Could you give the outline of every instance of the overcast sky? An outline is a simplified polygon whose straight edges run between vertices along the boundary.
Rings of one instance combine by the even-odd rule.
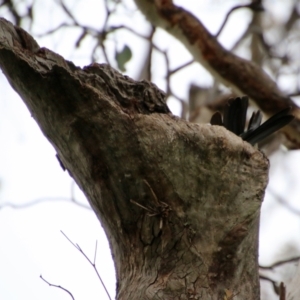
[[[1,146],[0,165],[0,205],[7,203],[21,205],[42,199],[42,203],[20,209],[5,207],[0,210],[0,299],[19,300],[47,300],[54,299],[59,300],[70,299],[69,295],[60,289],[50,287],[38,277],[41,275],[52,284],[60,285],[72,292],[76,300],[85,299],[108,299],[92,267],[78,250],[73,247],[60,231],[64,232],[74,243],[78,243],[87,255],[93,260],[95,251],[95,244],[98,240],[97,267],[113,299],[115,295],[115,274],[108,244],[100,223],[90,209],[83,208],[68,201],[73,193],[78,201],[88,206],[87,202],[79,189],[73,183],[67,173],[62,171],[55,157],[54,149],[43,135],[20,98],[9,85],[4,75],[0,72],[0,142]],[[299,215],[292,214],[280,203],[267,194],[262,211],[260,246],[260,263],[266,265],[279,258],[284,259],[286,253],[300,255],[300,221]],[[63,30],[51,36],[38,38],[38,34],[43,33],[68,20],[53,0],[44,1],[36,0],[35,21],[32,31],[40,46],[46,47],[73,61],[76,65],[83,66],[90,63],[90,50],[94,42],[88,38],[79,49],[74,50],[74,42],[77,38],[79,29]],[[272,174],[270,186],[272,192],[284,197],[288,192],[290,204],[300,210],[299,198],[300,192],[299,176],[300,158],[298,151],[288,153],[282,150],[272,158]],[[234,5],[244,1],[205,1],[174,1],[193,11],[212,32],[216,32],[222,22],[227,11]],[[100,0],[78,1],[68,0],[67,5],[82,23],[99,28],[104,20],[103,7]],[[210,86],[213,82],[209,74],[200,66],[195,64],[173,78],[172,85],[177,95],[186,100],[189,82]],[[250,19],[250,11],[242,10],[233,15],[219,39],[228,49],[244,31]],[[171,65],[176,67],[192,58],[184,47],[161,30],[157,31],[155,42],[162,49],[168,50],[171,56]],[[120,49],[128,42],[134,44],[133,50],[134,58],[127,66],[126,74],[134,78],[137,76],[146,42],[124,31],[114,37],[118,42]],[[119,15],[115,22],[124,23],[146,33],[149,29],[140,13],[136,11],[129,14]],[[164,73],[160,68],[163,58],[156,54],[152,68],[156,71],[153,80],[161,89],[165,90]],[[269,1],[278,20],[284,20],[290,1]],[[180,105],[174,99],[169,102],[170,109],[176,114],[180,114]],[[0,11],[0,17],[10,17],[4,10]],[[133,1],[126,1],[130,8],[134,7]],[[114,53],[109,53],[110,57],[114,58]],[[21,6],[27,2],[22,0]],[[247,53],[241,54],[247,57]]]

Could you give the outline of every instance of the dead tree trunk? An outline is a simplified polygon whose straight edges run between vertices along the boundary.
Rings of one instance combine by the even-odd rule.
[[[45,135],[56,150],[63,164],[84,192],[107,234],[115,264],[117,277],[117,299],[242,299],[259,299],[258,265],[257,261],[259,216],[260,207],[267,181],[268,161],[263,154],[222,127],[189,123],[172,115],[165,102],[164,93],[153,84],[145,81],[138,82],[120,74],[107,65],[93,64],[82,69],[47,49],[40,48],[26,32],[1,18],[0,27],[0,66],[13,88],[18,92]]]

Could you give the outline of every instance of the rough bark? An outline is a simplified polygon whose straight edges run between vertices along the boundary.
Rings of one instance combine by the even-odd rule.
[[[220,80],[224,84],[232,88],[240,95],[246,94],[268,115],[272,115],[288,106],[292,107],[296,119],[287,126],[285,126],[282,130],[288,140],[287,147],[294,149],[299,149],[300,145],[300,111],[298,106],[287,96],[282,93],[275,83],[263,70],[259,65],[238,56],[225,49],[218,41],[194,15],[181,7],[174,5],[172,0],[134,0],[140,10],[153,25],[164,29],[183,43],[192,55],[194,59],[203,65],[212,75]]]
[[[258,267],[257,263],[259,212],[267,181],[268,161],[261,152],[220,126],[191,124],[172,115],[166,105],[164,93],[147,81],[138,82],[120,74],[107,65],[93,64],[82,69],[47,49],[40,48],[26,32],[1,18],[0,23],[0,65],[10,84],[20,95],[47,138],[56,150],[63,164],[84,192],[107,234],[115,264],[117,277],[117,299],[259,299]]]

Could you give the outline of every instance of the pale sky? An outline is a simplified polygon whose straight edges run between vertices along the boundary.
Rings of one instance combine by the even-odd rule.
[[[74,243],[78,243],[88,256],[93,260],[96,239],[98,241],[97,268],[113,299],[115,295],[115,281],[114,268],[106,238],[99,222],[91,210],[83,208],[64,200],[71,195],[72,179],[60,167],[56,159],[54,149],[43,135],[20,98],[9,85],[4,75],[0,72],[0,138],[1,142],[0,169],[0,205],[11,203],[20,205],[39,199],[49,199],[49,201],[22,209],[4,208],[0,211],[0,299],[15,300],[47,300],[54,299],[58,300],[71,299],[69,295],[58,288],[50,287],[38,277],[41,275],[52,284],[60,285],[72,292],[76,300],[85,299],[108,299],[93,269],[86,260],[66,239],[60,232],[62,230]],[[286,251],[292,249],[289,255],[300,255],[300,216],[292,214],[283,206],[267,194],[262,211],[260,246],[260,263],[266,265],[280,258],[284,260]],[[73,61],[76,65],[83,66],[90,63],[90,50],[93,45],[92,39],[87,39],[78,50],[74,50],[74,43],[79,33],[79,29],[63,30],[49,37],[37,38],[38,35],[67,20],[53,0],[37,0],[36,21],[32,31],[40,46],[46,47]],[[288,193],[288,199],[292,205],[300,210],[300,188],[298,171],[300,166],[300,158],[299,151],[286,153],[283,149],[271,159],[272,175],[269,186],[278,194],[284,197]],[[227,11],[241,1],[207,1],[177,0],[175,2],[193,11],[212,32],[216,32],[222,22]],[[100,28],[103,23],[103,8],[100,0],[78,1],[64,1],[82,23]],[[201,66],[194,64],[173,78],[172,86],[177,95],[186,99],[189,82],[210,86],[212,82],[210,75]],[[219,39],[228,49],[244,31],[250,19],[248,10],[241,10],[233,15]],[[154,41],[162,49],[168,50],[171,58],[171,65],[175,67],[189,60],[190,56],[183,46],[159,29]],[[120,48],[126,43],[133,43],[134,59],[128,63],[127,74],[134,78],[138,75],[139,65],[143,59],[142,50],[146,43],[123,30],[114,37]],[[134,10],[130,15],[119,16],[115,21],[138,29],[142,33],[149,29],[142,16]],[[161,89],[165,90],[164,71],[161,67],[162,59],[158,54],[154,56],[153,69],[155,73],[153,80]],[[285,19],[287,9],[283,9],[283,1],[268,0],[279,21]],[[180,107],[174,98],[168,103],[174,114],[180,114]],[[77,187],[75,193],[76,198],[83,203],[88,203]],[[127,6],[134,8],[133,1],[126,0]],[[0,11],[0,16],[7,17],[5,11]],[[115,57],[112,49],[109,58]],[[284,6],[289,5],[290,1],[285,1]],[[289,88],[288,81],[284,87]],[[21,6],[28,1],[22,1]]]

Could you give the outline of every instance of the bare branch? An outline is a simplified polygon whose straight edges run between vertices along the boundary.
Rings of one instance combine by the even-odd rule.
[[[193,58],[192,60],[189,61],[180,66],[179,66],[174,69],[169,71],[169,74],[172,75],[177,72],[181,70],[182,70],[182,69],[187,67],[195,62]]]
[[[71,186],[71,196],[70,198],[64,197],[51,197],[39,198],[26,203],[20,204],[15,204],[10,202],[4,203],[0,206],[0,210],[6,208],[6,207],[16,209],[22,209],[26,208],[40,204],[48,202],[70,202],[83,208],[90,210],[92,210],[90,206],[83,203],[77,200],[76,201],[75,193],[75,189],[76,185],[75,181],[72,181]]]
[[[94,262],[91,261],[88,257],[83,251],[79,245],[72,242],[68,236],[62,231],[61,232],[70,243],[82,254],[93,267],[107,295],[110,300],[112,300],[106,287],[96,267],[96,257],[97,245],[97,241],[96,243],[94,259]]]
[[[73,300],[75,300],[75,299],[72,294],[71,292],[59,285],[52,284],[42,277],[42,275],[40,275],[40,278],[50,286],[55,287],[56,287],[63,290],[69,294]]]
[[[295,262],[299,261],[300,260],[300,256],[298,256],[293,258],[277,261],[279,262],[276,262],[269,266],[260,266],[259,265],[260,269],[267,270],[271,270],[277,267],[288,263]]]
[[[75,25],[80,26],[78,21],[77,21],[75,17],[70,11],[64,3],[63,0],[59,0],[59,2],[62,8],[69,18],[73,21]]]
[[[96,239],[95,252],[94,257],[94,261],[93,263],[95,266],[96,262],[97,248],[97,241]]]
[[[292,93],[288,94],[289,97],[295,97],[300,96],[300,90],[298,90]]]
[[[214,76],[224,84],[233,88],[239,95],[243,93],[250,96],[266,114],[271,115],[289,106],[293,107],[293,112],[297,120],[296,120],[281,130],[286,136],[288,141],[286,145],[291,148],[296,148],[300,147],[300,111],[297,105],[281,91],[279,89],[274,81],[263,71],[261,67],[252,62],[242,58],[225,49],[216,39],[193,14],[181,7],[174,5],[172,0],[164,1],[160,0],[156,1],[152,0],[147,1],[135,0],[138,7],[144,13],[151,23],[164,29],[184,44],[193,56],[195,60],[199,62]]]
[[[294,214],[299,215],[300,215],[300,210],[294,207],[279,195],[273,190],[269,188],[268,190],[270,194],[272,194],[275,199],[287,209]]]
[[[276,281],[266,276],[263,276],[261,275],[259,276],[260,280],[264,280],[268,281],[272,284],[274,292],[278,295],[279,295],[279,290],[278,285]]]
[[[81,207],[86,209],[91,210],[91,207],[84,204],[76,200],[71,198],[57,197],[48,197],[46,198],[40,198],[26,203],[20,204],[16,204],[8,202],[1,205],[0,206],[0,210],[5,208],[22,209],[30,207],[47,202],[70,202],[75,204]]]
[[[261,6],[261,1],[254,1],[249,4],[243,5],[238,5],[230,9],[230,10],[227,14],[220,28],[216,34],[215,35],[216,39],[218,37],[224,28],[228,20],[230,15],[236,10],[243,8],[248,8],[252,10],[258,11],[262,11],[263,9],[262,4]]]

